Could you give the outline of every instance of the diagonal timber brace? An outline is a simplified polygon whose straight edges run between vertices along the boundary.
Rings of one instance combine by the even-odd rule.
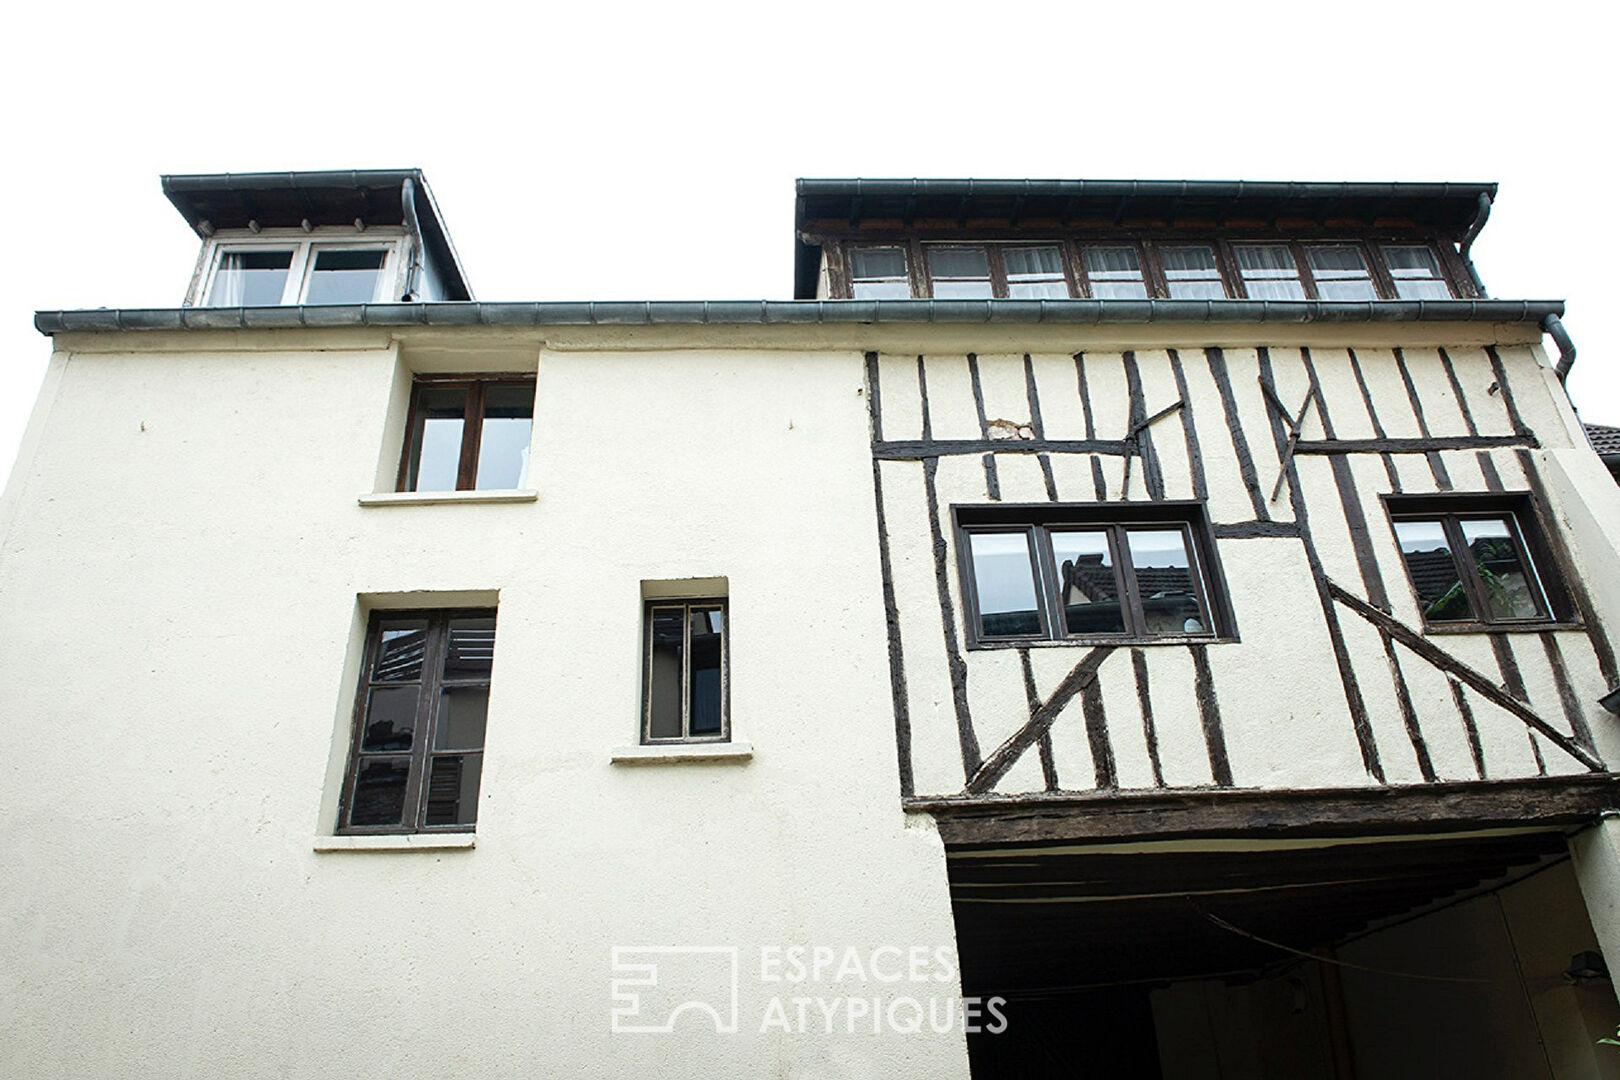
[[[1089,651],[1062,680],[1043,704],[1031,699],[1029,721],[988,756],[968,779],[965,789],[968,794],[982,794],[991,790],[1025,751],[1046,733],[1069,702],[1096,679],[1100,665],[1113,650],[1114,646],[1097,646]]]

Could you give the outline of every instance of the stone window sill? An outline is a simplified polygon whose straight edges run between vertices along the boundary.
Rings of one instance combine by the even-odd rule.
[[[722,762],[745,763],[753,757],[752,744],[744,742],[716,742],[708,743],[661,744],[624,746],[614,748],[611,761],[616,765],[639,765],[705,762]]]
[[[316,838],[313,849],[317,852],[356,851],[396,851],[470,849],[475,847],[476,834],[469,833],[436,833],[322,836]]]
[[[451,504],[458,503],[502,503],[535,502],[538,497],[538,491],[531,489],[504,490],[379,492],[358,496],[359,505],[368,507],[383,506]]]

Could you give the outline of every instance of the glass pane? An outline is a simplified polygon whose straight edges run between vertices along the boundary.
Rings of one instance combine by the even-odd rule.
[[[451,491],[457,488],[468,391],[463,387],[421,387],[418,394],[416,428],[413,439],[407,489],[414,491]]]
[[[904,249],[896,247],[856,248],[851,251],[852,297],[859,299],[902,299],[911,297]]]
[[[1029,276],[1048,277],[1053,276],[1062,277],[1063,271],[1060,250],[1056,247],[1009,247],[1002,250],[1005,269],[1009,280],[1019,277]]]
[[[1033,636],[1042,633],[1028,535],[1021,533],[973,533],[968,537],[982,632],[983,636]]]
[[[359,763],[353,794],[349,821],[352,826],[399,825],[403,820],[405,792],[409,775],[409,758],[363,758]]]
[[[689,616],[691,643],[690,724],[689,733],[693,737],[719,736],[723,730],[723,688],[722,667],[724,614],[719,608],[693,608]]]
[[[987,254],[983,248],[971,247],[949,247],[945,248],[929,248],[928,253],[928,263],[931,276],[936,279],[944,277],[955,278],[981,278],[988,279],[989,271]]]
[[[1226,299],[1227,295],[1223,282],[1217,278],[1212,280],[1171,280],[1167,283],[1170,297],[1174,299]]]
[[[1409,521],[1394,522],[1396,537],[1424,618],[1429,622],[1472,619],[1474,615],[1441,522],[1437,520]]]
[[[1047,298],[1066,299],[1071,296],[1066,279],[1059,277],[1054,279],[1044,280],[1033,279],[1009,280],[1008,287],[1009,297],[1015,299],[1043,299]]]
[[[293,252],[289,251],[240,251],[222,253],[210,291],[209,304],[213,306],[260,306],[279,305],[282,301]]]
[[[1386,264],[1392,276],[1397,279],[1408,278],[1441,278],[1441,274],[1437,259],[1432,249],[1425,246],[1406,246],[1386,246],[1382,248]]]
[[[1442,280],[1402,278],[1396,278],[1394,283],[1397,296],[1402,299],[1453,299],[1449,286]]]
[[[1145,299],[1148,295],[1135,249],[1128,247],[1087,247],[1082,251],[1091,296],[1100,299]]]
[[[426,621],[394,622],[383,623],[380,630],[380,642],[372,675],[372,680],[391,682],[416,680],[420,678],[425,644]]]
[[[1226,295],[1213,249],[1205,246],[1160,247],[1159,252],[1171,297],[1177,299],[1224,299]]]
[[[1187,547],[1185,531],[1178,529],[1131,529],[1126,530],[1130,556],[1143,611],[1145,633],[1151,635],[1205,634],[1209,632],[1210,622],[1199,601],[1192,560]]]
[[[386,253],[382,250],[337,250],[317,250],[304,299],[305,304],[344,304],[367,303],[373,301]]]
[[[1480,577],[1489,617],[1496,619],[1513,619],[1536,618],[1539,614],[1532,577],[1520,559],[1511,526],[1506,519],[1466,520],[1460,522],[1462,532],[1472,554]]]
[[[412,747],[420,691],[417,686],[376,688],[370,692],[361,743],[362,751],[406,751]]]
[[[430,825],[471,825],[475,823],[479,790],[482,754],[478,753],[455,755],[435,755],[432,759],[426,801],[425,824]]]
[[[1248,298],[1260,300],[1302,300],[1307,298],[1302,283],[1296,279],[1292,280],[1250,280],[1246,278],[1245,285]]]
[[[1319,297],[1324,300],[1364,300],[1377,299],[1377,294],[1358,248],[1346,245],[1326,246],[1317,245],[1306,248],[1307,259],[1316,282]]]
[[[454,686],[441,689],[438,712],[435,722],[433,737],[433,750],[478,750],[484,745],[488,706],[488,688],[479,686]]]
[[[1291,300],[1306,299],[1303,285],[1298,279],[1298,270],[1289,248],[1285,245],[1238,245],[1233,248],[1247,295],[1250,299],[1273,300]]]
[[[520,488],[526,486],[532,425],[534,387],[527,385],[491,385],[485,388],[484,410],[476,474],[475,487],[480,490]]]
[[[679,738],[683,736],[682,718],[683,632],[683,609],[678,607],[653,608],[650,619],[649,687],[647,692],[648,732],[651,739]]]
[[[449,623],[446,653],[442,675],[447,679],[472,678],[488,678],[491,670],[496,624],[494,617],[453,618]]]
[[[1052,531],[1050,535],[1054,563],[1057,567],[1060,595],[1067,634],[1119,634],[1125,631],[1118,579],[1105,530],[1088,531]]]

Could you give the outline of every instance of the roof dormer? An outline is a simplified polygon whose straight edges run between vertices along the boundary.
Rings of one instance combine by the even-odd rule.
[[[233,307],[358,304],[472,299],[470,289],[423,173],[413,170],[308,172],[163,176],[164,192],[204,242],[185,303],[190,306]]]

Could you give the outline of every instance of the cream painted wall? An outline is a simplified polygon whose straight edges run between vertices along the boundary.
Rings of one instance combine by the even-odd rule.
[[[282,351],[271,338],[263,351],[76,353],[57,357],[49,412],[12,485],[22,498],[0,550],[0,677],[12,739],[0,767],[0,861],[13,869],[0,892],[0,1074],[11,1076],[877,1076],[966,1077],[962,1034],[821,1034],[758,1030],[770,995],[894,996],[897,987],[869,979],[802,988],[760,982],[760,946],[949,947],[953,939],[941,847],[930,822],[900,810],[883,632],[860,355],[698,351],[542,354],[534,450],[536,503],[360,507],[356,497],[373,490],[399,359],[388,341]],[[499,630],[475,850],[317,853],[347,735],[363,596],[415,590],[498,592]],[[729,577],[733,727],[756,751],[744,763],[613,766],[612,749],[636,741],[642,580]],[[741,949],[741,1032],[633,1035],[610,1032],[612,946],[735,945]],[[929,994],[959,994],[951,980],[926,985]]]

